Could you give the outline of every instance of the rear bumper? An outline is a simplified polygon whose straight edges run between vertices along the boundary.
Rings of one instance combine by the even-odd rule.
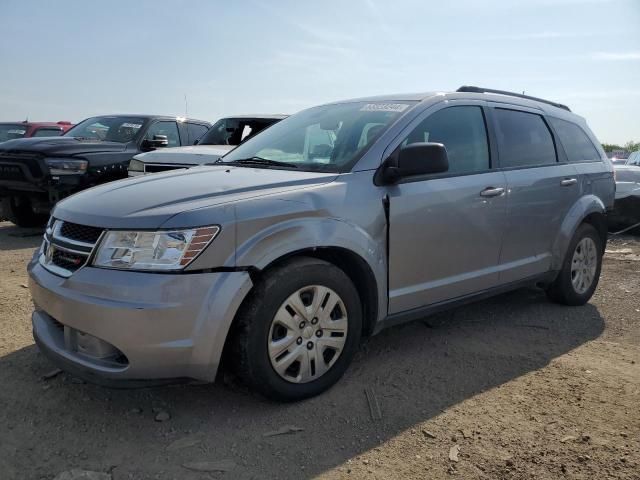
[[[190,378],[206,381],[214,381],[229,327],[240,304],[251,287],[251,281],[247,272],[232,272],[185,274],[155,274],[109,270],[83,267],[68,278],[59,277],[45,270],[36,260],[29,265],[29,284],[35,307],[32,319],[34,337],[44,354],[60,367],[96,383],[132,385],[147,380]]]

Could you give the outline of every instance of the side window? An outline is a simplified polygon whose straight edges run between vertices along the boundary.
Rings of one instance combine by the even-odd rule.
[[[575,124],[567,121],[555,118],[548,118],[556,131],[568,157],[569,162],[576,162],[600,160],[600,155],[582,128]]]
[[[61,129],[57,128],[41,128],[37,130],[36,130],[32,136],[35,137],[42,137],[59,136],[63,133]]]
[[[200,140],[203,135],[207,132],[208,128],[207,126],[198,124],[191,123],[187,123],[187,129],[189,134],[189,138],[190,144],[194,144],[195,141]]]
[[[403,146],[414,143],[425,142],[443,143],[447,150],[449,161],[449,173],[468,173],[484,171],[490,169],[490,154],[484,117],[481,107],[473,106],[458,106],[445,108],[434,113],[421,122],[408,136],[402,144]]]
[[[557,162],[556,151],[552,135],[542,116],[536,114],[512,110],[496,108],[495,113],[497,124],[497,134],[500,153],[500,163],[502,167],[522,167],[538,165],[553,164]]]
[[[168,147],[176,147],[180,145],[180,139],[176,122],[168,121],[160,121],[152,125],[147,132],[145,138],[151,140],[154,135],[163,135],[167,136],[168,140]]]

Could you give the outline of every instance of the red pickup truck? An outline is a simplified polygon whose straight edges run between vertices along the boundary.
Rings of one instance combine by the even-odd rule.
[[[0,142],[14,139],[34,137],[56,136],[60,136],[74,125],[68,121],[50,122],[32,122],[24,121],[22,122],[0,122]]]

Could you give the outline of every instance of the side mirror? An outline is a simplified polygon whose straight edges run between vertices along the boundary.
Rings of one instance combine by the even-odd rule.
[[[199,139],[198,139],[194,141],[193,144],[194,145],[198,145],[199,141]]]
[[[443,173],[448,171],[449,167],[447,151],[444,145],[439,143],[412,143],[401,148],[393,156],[388,159],[383,166],[382,175],[382,179],[385,184],[393,184],[404,178]]]
[[[157,148],[163,148],[168,146],[168,137],[165,135],[154,135],[151,140],[147,139],[143,140],[142,145],[142,149],[147,151],[156,149]]]

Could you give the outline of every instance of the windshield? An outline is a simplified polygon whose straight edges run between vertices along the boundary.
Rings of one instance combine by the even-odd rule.
[[[278,121],[278,119],[239,118],[238,118],[228,118],[220,120],[213,125],[200,140],[197,144],[204,145],[231,145],[235,146],[253,136],[267,127]]]
[[[95,117],[84,120],[66,132],[64,136],[68,136],[86,139],[93,139],[101,141],[108,141],[122,143],[126,143],[134,140],[147,120],[146,119],[137,117],[119,116],[103,116],[101,117]]]
[[[0,124],[0,142],[2,142],[14,139],[23,138],[26,133],[27,129],[26,125],[16,124]]]
[[[372,102],[356,102],[340,104],[328,105],[308,109],[285,119],[234,149],[222,158],[222,162],[237,161],[249,159],[270,161],[288,164],[293,168],[334,172],[348,171],[372,143],[404,112],[416,102],[396,102],[392,103]],[[272,163],[268,168],[276,168]],[[253,161],[251,167],[256,165]]]

